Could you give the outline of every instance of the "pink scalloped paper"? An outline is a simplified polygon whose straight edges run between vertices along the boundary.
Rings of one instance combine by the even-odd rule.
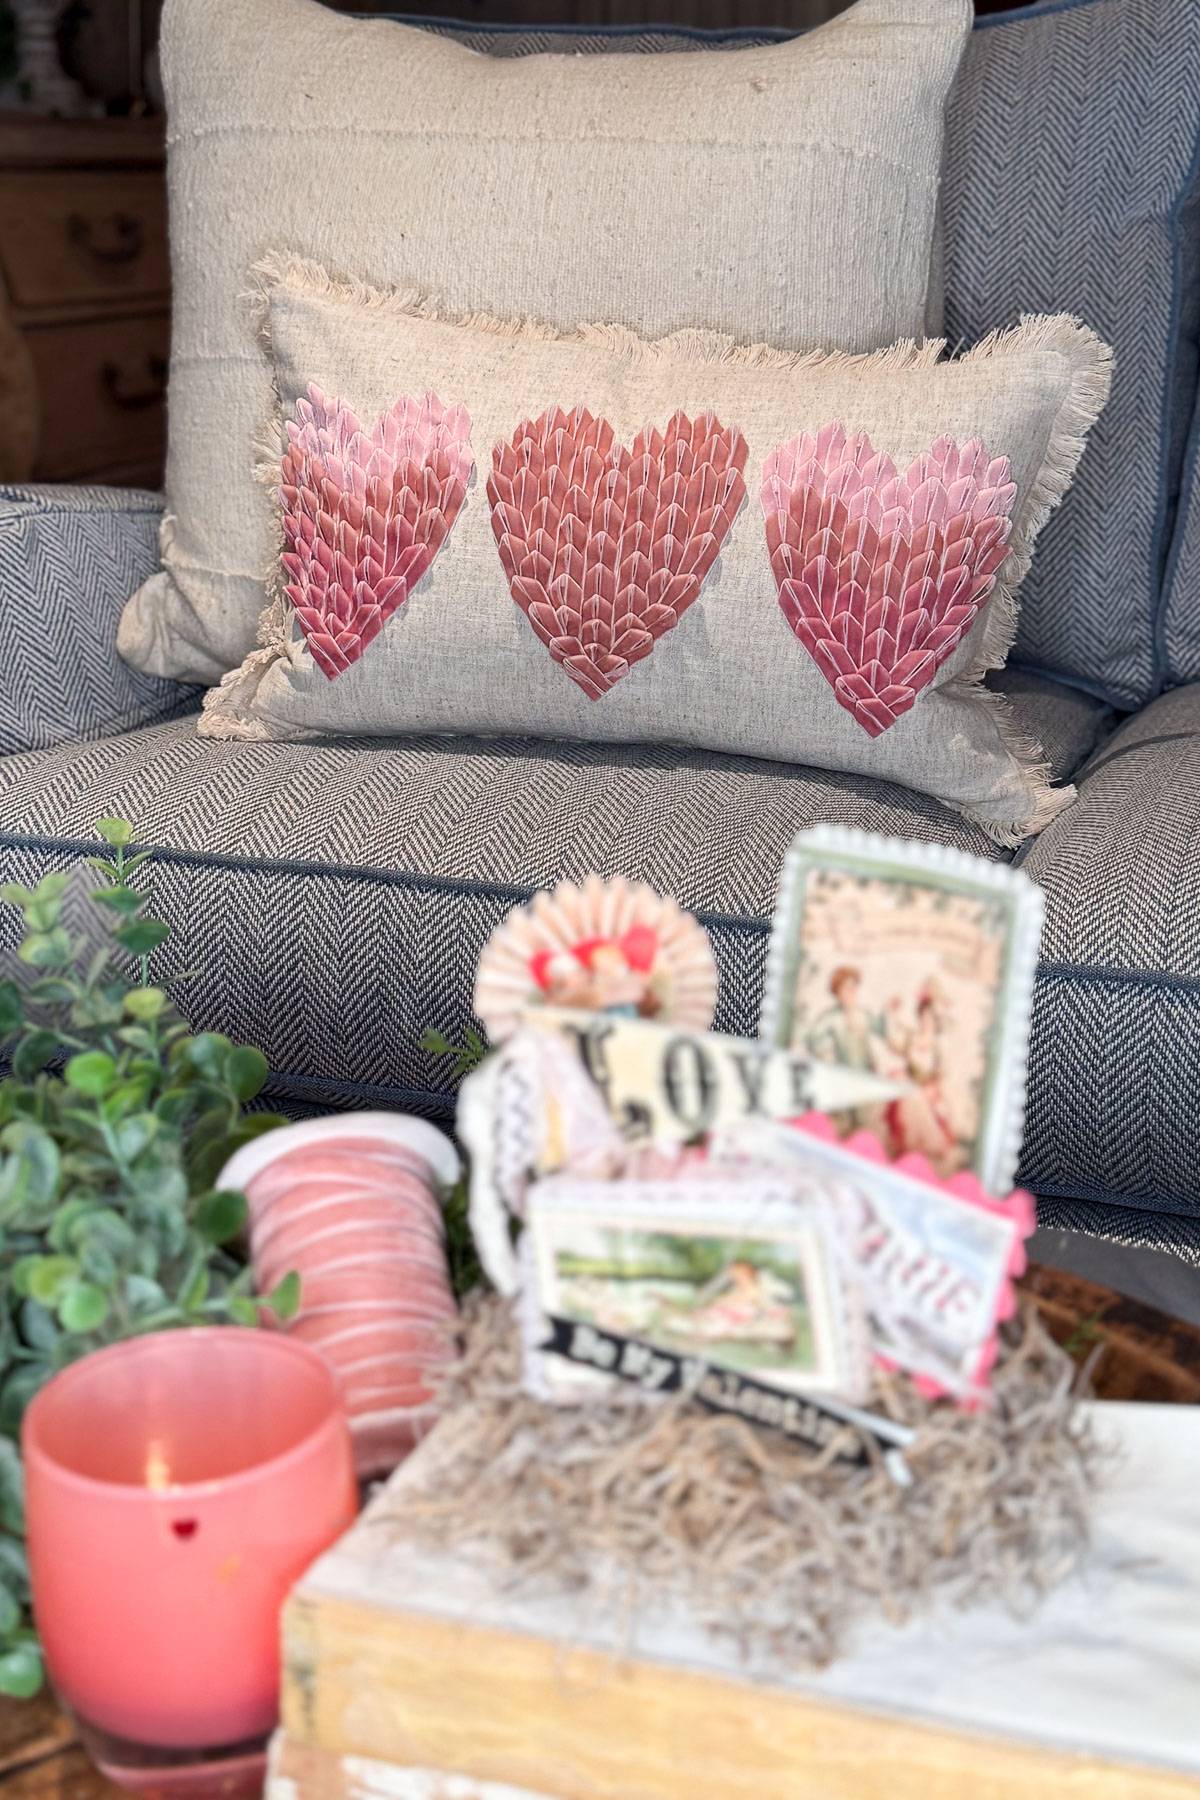
[[[1036,1226],[1036,1206],[1033,1196],[1018,1188],[1002,1199],[988,1194],[972,1171],[964,1171],[946,1179],[937,1176],[927,1159],[913,1152],[891,1160],[878,1138],[863,1129],[842,1140],[827,1115],[811,1112],[786,1122],[791,1126],[861,1157],[864,1161],[887,1166],[915,1180],[955,1196],[969,1206],[1009,1219],[1016,1227],[1005,1280],[999,1288],[993,1327],[1014,1315],[1017,1303],[1014,1283],[1027,1267],[1025,1240]],[[995,1328],[984,1343],[970,1379],[982,1388],[998,1354],[998,1341]],[[955,1395],[930,1377],[913,1374],[912,1378],[919,1392],[930,1398],[949,1396],[966,1409],[980,1403],[969,1396]],[[884,1367],[896,1367],[890,1359],[878,1355],[878,1360]]]

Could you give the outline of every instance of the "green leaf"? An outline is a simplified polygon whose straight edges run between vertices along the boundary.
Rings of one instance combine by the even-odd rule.
[[[114,862],[95,856],[90,856],[85,859],[86,865],[102,873],[114,883],[120,883],[123,875]],[[131,867],[128,862],[126,868]]]
[[[25,1532],[24,1499],[24,1477],[19,1455],[16,1446],[6,1438],[0,1438],[0,1528],[22,1538]]]
[[[99,836],[112,847],[119,848],[129,843],[134,835],[130,823],[115,817],[96,820],[94,828]]]
[[[19,1298],[27,1297],[29,1292],[28,1283],[34,1269],[40,1259],[36,1254],[29,1254],[18,1258],[11,1266],[8,1277],[12,1293]]]
[[[15,1076],[22,1081],[28,1080],[46,1066],[59,1049],[58,1034],[47,1029],[39,1028],[27,1032],[17,1045],[12,1058],[12,1069]]]
[[[190,1066],[214,1081],[219,1081],[223,1078],[226,1060],[231,1048],[230,1040],[219,1033],[203,1033],[185,1041],[180,1053]]]
[[[219,1190],[201,1196],[196,1205],[193,1217],[194,1228],[211,1245],[222,1245],[235,1238],[245,1225],[247,1214],[247,1205],[244,1195],[237,1191]]]
[[[22,1543],[12,1536],[0,1536],[0,1578],[20,1599],[28,1592],[29,1572],[27,1556]]]
[[[30,1297],[45,1307],[56,1307],[60,1296],[68,1284],[75,1279],[79,1272],[79,1265],[76,1258],[64,1255],[37,1257],[35,1267],[31,1270],[27,1283]]]
[[[87,1281],[79,1281],[69,1285],[62,1295],[57,1308],[59,1320],[66,1330],[79,1334],[94,1332],[104,1324],[109,1314],[109,1300],[102,1289]]]
[[[239,1046],[231,1049],[226,1063],[225,1078],[239,1101],[248,1102],[259,1094],[267,1079],[269,1072],[267,1060],[261,1051],[251,1046]]]
[[[33,892],[18,882],[7,882],[0,886],[0,901],[19,907],[23,907],[34,899]]]
[[[155,853],[151,848],[139,852],[133,856],[125,859],[124,868],[126,880],[143,865],[152,859]]]
[[[185,1312],[192,1312],[203,1305],[209,1291],[209,1276],[203,1251],[194,1257],[176,1295],[177,1304]]]
[[[53,1005],[69,1003],[76,999],[80,990],[78,982],[72,978],[57,976],[47,976],[39,979],[30,986],[28,993],[31,1000],[40,1005]]]
[[[133,920],[113,933],[114,938],[131,956],[147,956],[160,946],[170,936],[170,927],[163,922],[150,919],[141,918]]]
[[[44,968],[62,967],[70,963],[74,952],[73,940],[65,929],[57,925],[47,930],[36,930],[26,936],[18,950],[19,959],[31,967]]]
[[[114,1139],[122,1156],[132,1163],[146,1148],[158,1132],[159,1122],[153,1113],[143,1111],[122,1120],[114,1129]]]
[[[189,1115],[193,1106],[193,1095],[187,1087],[173,1086],[166,1089],[156,1100],[154,1109],[156,1114],[164,1124],[172,1127],[179,1126]]]
[[[42,1354],[47,1354],[52,1351],[59,1336],[58,1326],[52,1313],[32,1298],[24,1300],[20,1310],[19,1319],[22,1338],[30,1348]]]
[[[124,998],[124,1011],[137,1021],[149,1022],[158,1018],[169,1005],[168,996],[161,988],[151,986],[130,991]]]
[[[104,1097],[99,1109],[107,1124],[114,1125],[132,1113],[144,1111],[148,1098],[149,1084],[144,1079],[121,1081]]]
[[[26,1207],[43,1208],[56,1200],[61,1173],[61,1156],[55,1140],[42,1126],[29,1119],[19,1119],[6,1126],[0,1134],[0,1147],[9,1154],[0,1176],[0,1211],[7,1196],[16,1208]]]
[[[166,1293],[160,1284],[142,1274],[131,1274],[125,1280],[125,1294],[134,1312],[141,1313],[162,1307],[166,1302]]]
[[[51,1370],[43,1364],[23,1364],[7,1377],[0,1389],[0,1433],[7,1437],[15,1437],[19,1431],[24,1411],[32,1398],[49,1377]]]
[[[235,1127],[219,1136],[203,1140],[190,1156],[188,1167],[190,1185],[194,1191],[203,1191],[217,1182],[224,1167],[236,1151],[265,1133],[285,1125],[287,1121],[275,1114],[252,1114],[240,1120]],[[198,1127],[192,1138],[194,1145],[199,1134]]]
[[[235,1297],[228,1301],[228,1313],[233,1322],[243,1326],[256,1327],[259,1323],[260,1306],[256,1301],[243,1297]]]
[[[16,1596],[7,1583],[0,1579],[0,1641],[10,1637],[20,1624],[21,1616],[21,1607]]]
[[[123,1018],[121,997],[102,990],[93,990],[80,998],[72,1007],[70,1014],[71,1025],[77,1030],[101,1030],[118,1026]]]
[[[295,1316],[299,1308],[301,1296],[301,1279],[298,1273],[293,1270],[281,1280],[267,1297],[267,1303],[280,1322],[287,1322]]]
[[[0,1655],[0,1693],[14,1699],[31,1699],[41,1690],[44,1677],[41,1655],[35,1645],[21,1645]]]
[[[145,897],[123,885],[96,890],[92,890],[89,897],[98,904],[123,916],[132,916],[137,914],[145,903]]]
[[[12,980],[0,981],[0,1041],[9,1037],[20,1029],[23,1018],[23,1004],[20,990]]]
[[[117,1071],[115,1060],[104,1052],[94,1051],[81,1053],[70,1058],[65,1066],[64,1075],[68,1084],[79,1092],[94,1098],[101,1098],[110,1091],[116,1079]]]

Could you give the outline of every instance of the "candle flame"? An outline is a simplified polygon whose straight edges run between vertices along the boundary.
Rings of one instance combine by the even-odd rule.
[[[170,1468],[164,1445],[158,1440],[152,1440],[148,1448],[145,1469],[145,1483],[148,1488],[157,1492],[166,1490],[171,1484],[170,1477]]]

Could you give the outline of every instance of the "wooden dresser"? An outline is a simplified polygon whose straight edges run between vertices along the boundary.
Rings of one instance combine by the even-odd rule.
[[[0,274],[4,310],[0,322],[0,479],[158,485],[162,477],[169,328],[169,285],[162,121],[111,119],[69,121],[0,113]]]

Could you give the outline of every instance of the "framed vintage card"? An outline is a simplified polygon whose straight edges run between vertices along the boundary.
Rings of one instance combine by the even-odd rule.
[[[855,1107],[834,1119],[843,1136],[863,1127],[877,1135],[890,1157],[920,1153],[941,1178],[971,1169],[990,1193],[1008,1192],[1014,1181],[1023,1128],[1030,1005],[1043,916],[1042,893],[1021,871],[940,846],[883,838],[838,827],[818,827],[797,837],[785,863],[770,946],[760,1035],[773,1045],[909,1084],[909,1091],[886,1104]]]
[[[591,1180],[566,1173],[537,1182],[528,1190],[526,1230],[521,1241],[523,1321],[528,1386],[541,1398],[580,1400],[612,1380],[596,1367],[586,1367],[551,1349],[554,1325],[560,1321],[662,1348],[671,1357],[730,1371],[779,1391],[800,1395],[858,1397],[865,1385],[868,1349],[860,1298],[843,1281],[832,1230],[812,1203],[800,1203],[790,1170],[745,1171],[736,1183],[716,1167],[689,1180]]]

